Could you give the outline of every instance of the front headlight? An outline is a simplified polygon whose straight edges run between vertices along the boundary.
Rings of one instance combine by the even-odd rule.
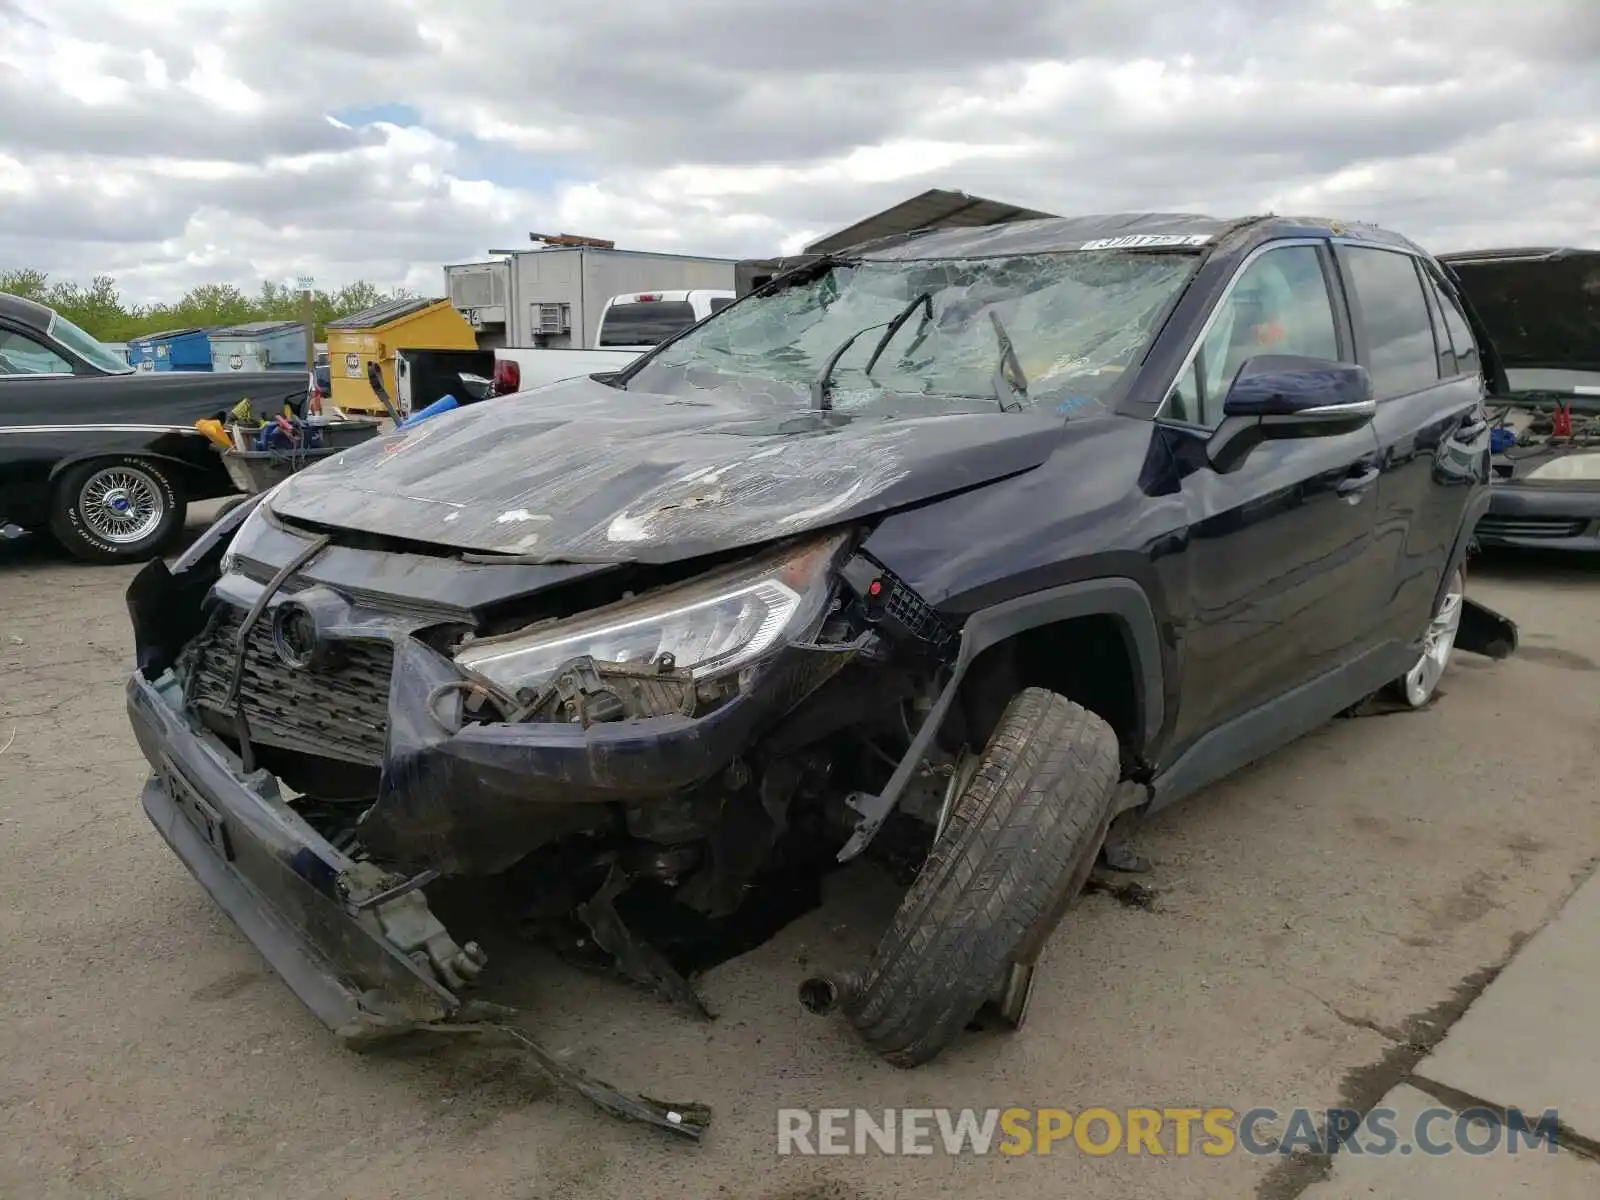
[[[1569,455],[1551,459],[1539,465],[1522,477],[1526,482],[1591,482],[1600,481],[1600,453]]]
[[[456,655],[457,664],[511,691],[541,685],[564,664],[579,657],[639,667],[657,663],[666,669],[687,670],[696,678],[734,671],[761,656],[787,634],[807,630],[819,620],[830,597],[830,571],[847,535],[840,534],[808,543],[578,617],[471,642]]]

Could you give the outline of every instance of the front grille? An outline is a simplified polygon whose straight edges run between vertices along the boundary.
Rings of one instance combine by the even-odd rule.
[[[252,739],[294,750],[371,766],[382,764],[387,734],[389,683],[393,668],[393,646],[385,640],[342,640],[332,663],[325,669],[291,668],[280,659],[273,642],[270,613],[264,613],[252,628],[245,651],[239,698]],[[185,692],[194,707],[231,718],[222,708],[231,680],[237,635],[244,613],[230,605],[189,652],[193,657]]]
[[[1585,520],[1553,517],[1505,516],[1486,515],[1478,522],[1477,531],[1480,536],[1538,539],[1556,539],[1582,536],[1587,523]]]

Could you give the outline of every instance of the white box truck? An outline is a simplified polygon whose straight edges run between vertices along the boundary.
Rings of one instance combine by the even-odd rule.
[[[617,371],[645,352],[734,301],[734,291],[722,289],[683,289],[620,294],[607,299],[600,316],[593,348],[495,348],[494,393],[506,394],[581,375]]]
[[[572,235],[533,235],[539,248],[506,252],[491,261],[449,265],[445,269],[447,295],[476,331],[479,348],[496,352],[496,392],[518,391],[581,374],[618,369],[639,354],[733,300],[736,260],[616,249],[611,243]]]
[[[625,294],[708,290],[734,292],[736,260],[662,253],[619,250],[599,241],[563,235],[536,249],[511,251],[490,261],[445,266],[447,295],[477,331],[479,348],[597,349],[600,318],[610,299]]]

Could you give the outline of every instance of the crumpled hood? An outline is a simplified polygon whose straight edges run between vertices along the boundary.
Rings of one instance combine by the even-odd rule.
[[[585,378],[466,407],[364,444],[292,477],[271,496],[271,509],[285,518],[473,551],[537,556],[551,561],[664,562],[755,544],[929,499],[1035,467],[1047,458],[1066,433],[1061,416],[1029,413],[953,413],[908,417],[852,417],[722,398],[714,391],[688,399],[621,391]]]
[[[1600,250],[1531,248],[1452,253],[1438,256],[1453,271],[1505,366],[1512,369],[1536,368],[1577,371],[1600,371]]]

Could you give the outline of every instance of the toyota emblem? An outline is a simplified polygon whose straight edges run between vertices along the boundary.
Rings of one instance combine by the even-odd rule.
[[[309,668],[317,657],[321,644],[320,634],[314,616],[302,605],[293,602],[280,605],[274,613],[272,624],[273,643],[279,658],[289,667],[299,669]]]

